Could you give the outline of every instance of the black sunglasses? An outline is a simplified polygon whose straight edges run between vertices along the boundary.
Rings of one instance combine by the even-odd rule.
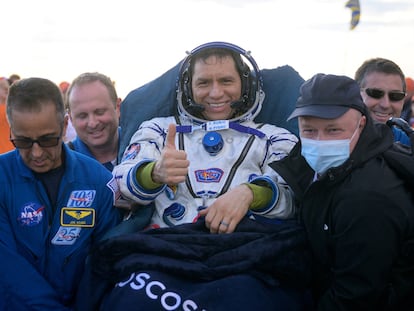
[[[375,99],[380,99],[387,93],[388,95],[389,100],[394,102],[402,100],[406,95],[406,93],[401,91],[392,91],[388,92],[385,91],[380,89],[374,88],[365,88],[364,90],[367,95]]]
[[[39,146],[44,148],[53,147],[57,146],[61,137],[60,136],[58,137],[42,137],[38,139],[34,140],[33,140],[29,138],[21,138],[11,139],[10,137],[10,140],[15,147],[21,149],[28,149],[32,147],[34,143],[37,143]]]

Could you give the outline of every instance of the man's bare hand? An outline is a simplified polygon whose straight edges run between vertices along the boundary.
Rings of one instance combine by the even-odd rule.
[[[152,177],[153,181],[160,184],[175,185],[184,181],[185,181],[188,172],[189,162],[187,158],[186,152],[182,150],[177,150],[175,145],[176,125],[171,123],[168,128],[168,131],[166,139],[166,143],[164,149],[162,150],[160,159],[156,162],[152,173]]]
[[[205,216],[205,222],[211,233],[230,233],[234,231],[241,220],[246,214],[253,199],[253,193],[249,187],[245,185],[239,185],[217,198],[214,203],[205,209],[199,212],[200,216]]]

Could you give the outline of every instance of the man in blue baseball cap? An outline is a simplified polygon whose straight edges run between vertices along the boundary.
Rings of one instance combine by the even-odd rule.
[[[384,124],[374,123],[361,97],[359,85],[352,79],[344,76],[317,74],[302,85],[296,107],[289,118],[298,118],[300,141],[287,157],[270,165],[292,188],[298,201],[301,218],[306,230],[315,260],[314,275],[312,285],[317,310],[414,310],[413,298],[414,288],[414,206],[408,185],[393,170],[387,156],[393,147],[393,135],[391,129]]]

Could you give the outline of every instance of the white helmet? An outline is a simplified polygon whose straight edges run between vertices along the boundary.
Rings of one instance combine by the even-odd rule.
[[[241,77],[242,85],[242,93],[239,100],[230,104],[235,111],[234,117],[228,121],[242,122],[248,120],[253,120],[256,115],[260,112],[262,103],[264,99],[264,92],[262,88],[263,84],[259,69],[254,59],[250,56],[250,52],[246,51],[238,46],[224,42],[211,42],[199,46],[189,52],[187,57],[182,61],[177,79],[177,93],[178,111],[180,115],[191,119],[197,123],[204,123],[206,121],[202,114],[204,107],[194,102],[191,88],[192,68],[192,60],[198,56],[205,57],[214,54],[230,54],[235,61],[236,67]]]

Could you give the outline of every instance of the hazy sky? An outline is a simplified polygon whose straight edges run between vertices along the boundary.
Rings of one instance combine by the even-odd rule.
[[[287,64],[296,69],[305,80],[318,72],[344,74],[352,77],[356,69],[365,59],[373,57],[385,57],[393,60],[400,65],[407,76],[414,77],[414,0],[361,0],[361,20],[355,30],[350,31],[351,10],[344,7],[347,0],[154,0],[13,0],[3,2],[1,6],[3,30],[2,35],[2,48],[0,52],[0,76],[8,76],[13,73],[19,73],[22,77],[37,76],[48,78],[58,83],[64,80],[70,81],[80,73],[88,71],[99,71],[114,79],[120,96],[125,97],[129,91],[154,79],[175,65],[186,56],[185,52],[201,44],[211,41],[228,41],[250,51],[260,68],[273,68]]]

